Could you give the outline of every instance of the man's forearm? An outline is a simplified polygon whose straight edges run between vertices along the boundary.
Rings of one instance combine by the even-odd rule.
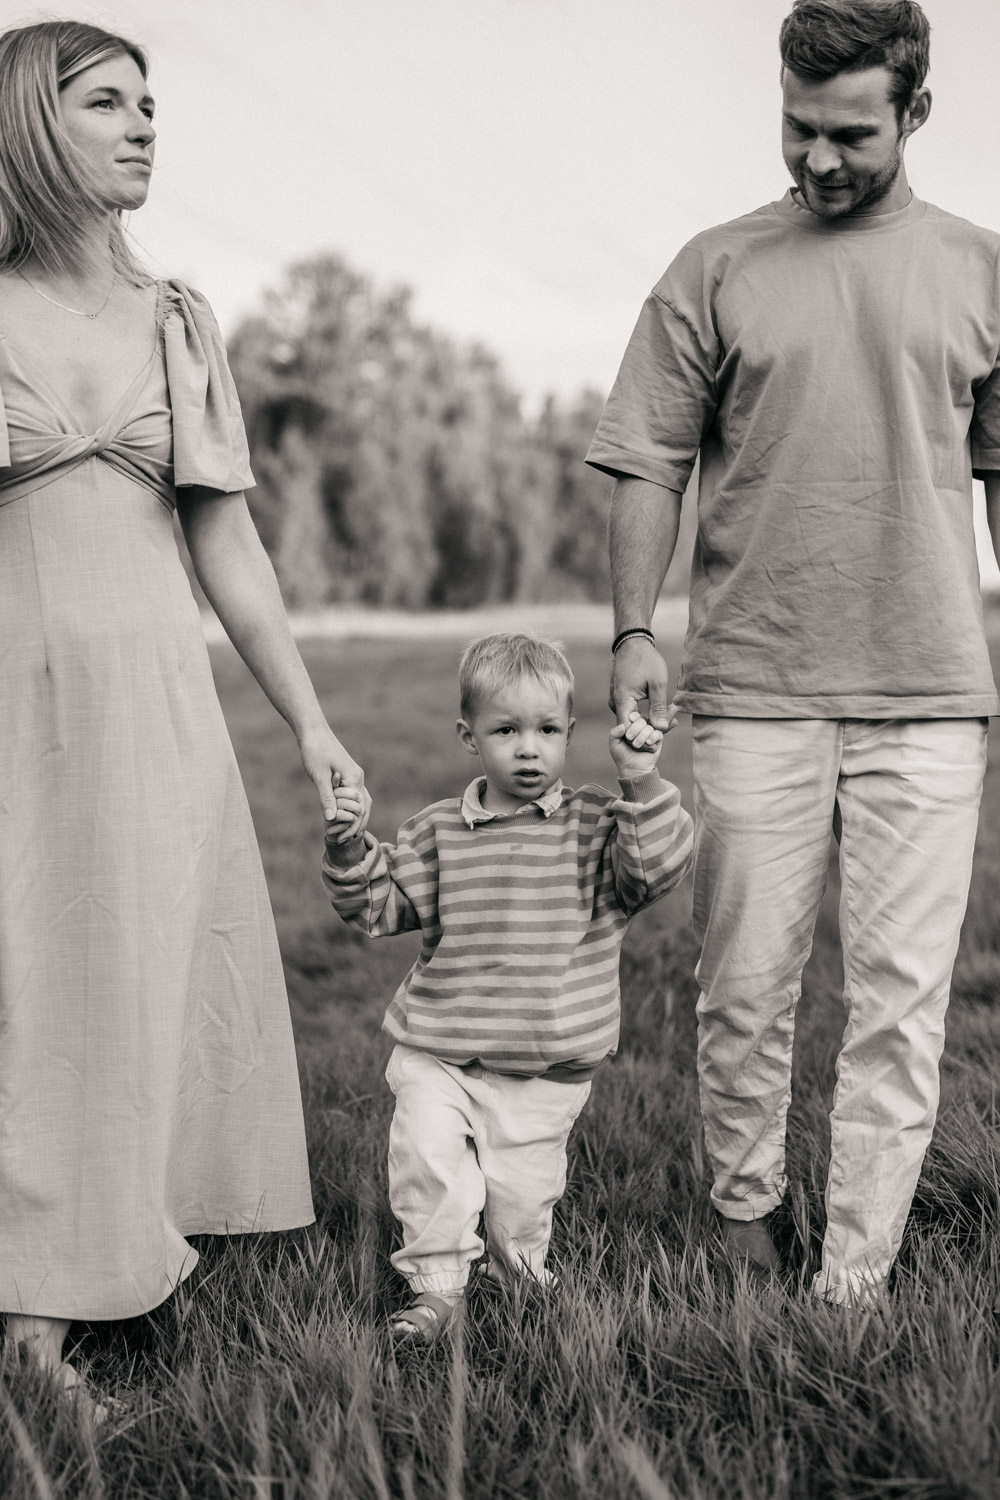
[[[1000,472],[993,472],[984,474],[984,484],[986,496],[986,507],[987,519],[994,552],[996,559],[1000,564]]]
[[[634,626],[650,626],[653,611],[676,546],[682,502],[681,494],[643,479],[629,477],[616,480],[612,496],[609,520],[609,550],[616,633]]]

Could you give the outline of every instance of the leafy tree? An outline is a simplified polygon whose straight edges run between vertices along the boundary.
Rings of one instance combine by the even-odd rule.
[[[608,481],[582,463],[603,403],[596,391],[585,391],[568,404],[550,396],[536,420],[527,419],[495,356],[481,346],[460,344],[415,320],[407,288],[381,291],[338,256],[329,253],[291,267],[280,287],[265,294],[261,312],[243,321],[230,343],[230,356],[244,411],[258,486],[250,500],[288,604],[305,609],[340,600],[399,607],[460,607],[501,600],[608,597],[605,537]]]

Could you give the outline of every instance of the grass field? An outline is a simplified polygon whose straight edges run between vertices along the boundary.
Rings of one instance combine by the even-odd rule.
[[[320,821],[293,742],[229,649],[212,655],[257,825],[281,938],[299,1046],[318,1224],[291,1236],[201,1242],[201,1265],[170,1301],[144,1320],[75,1330],[96,1382],[127,1400],[128,1416],[92,1438],[9,1366],[3,1395],[0,1492],[5,1497],[266,1497],[270,1500],[410,1497],[763,1500],[773,1497],[990,1497],[1000,1494],[998,1171],[1000,1135],[996,1082],[1000,1065],[1000,774],[995,737],[973,893],[955,977],[940,1114],[890,1299],[873,1314],[817,1306],[803,1291],[818,1260],[834,1058],[843,1022],[833,870],[799,1011],[790,1152],[787,1293],[755,1291],[716,1266],[694,1079],[693,958],[686,887],[632,924],[623,955],[624,1029],[619,1057],[602,1071],[571,1145],[570,1180],[553,1239],[563,1289],[551,1296],[472,1293],[463,1330],[431,1351],[391,1350],[383,1329],[403,1290],[387,1263],[394,1236],[382,1166],[391,1099],[380,1075],[388,1049],[380,1033],[382,1009],[415,951],[408,937],[372,944],[337,921],[318,884]],[[333,723],[365,766],[374,799],[373,831],[387,837],[410,811],[463,788],[473,765],[453,742],[455,642],[309,642],[303,651]],[[605,651],[587,644],[570,649],[578,677],[578,726],[567,779],[608,781]],[[690,800],[689,735],[684,722],[667,741],[662,767]]]

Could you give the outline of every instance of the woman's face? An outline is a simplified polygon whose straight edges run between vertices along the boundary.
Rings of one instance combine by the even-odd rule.
[[[126,54],[120,54],[97,63],[71,78],[60,91],[59,100],[65,130],[87,161],[99,193],[110,209],[136,209],[146,201],[153,162],[155,133],[152,122],[154,103],[138,65]]]

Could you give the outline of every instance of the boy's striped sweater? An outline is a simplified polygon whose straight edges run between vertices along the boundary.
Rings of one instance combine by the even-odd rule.
[[[481,809],[479,781],[464,796],[435,803],[402,825],[396,845],[380,844],[370,835],[326,847],[322,876],[333,904],[343,918],[374,937],[420,928],[422,951],[388,1007],[383,1027],[394,1040],[460,1066],[475,1061],[496,1072],[584,1079],[617,1047],[619,1027],[619,949],[629,917],[667,892],[683,878],[691,860],[692,824],[675,788],[653,772],[623,783],[618,797],[594,785],[572,791],[559,785],[515,813],[494,816]]]

